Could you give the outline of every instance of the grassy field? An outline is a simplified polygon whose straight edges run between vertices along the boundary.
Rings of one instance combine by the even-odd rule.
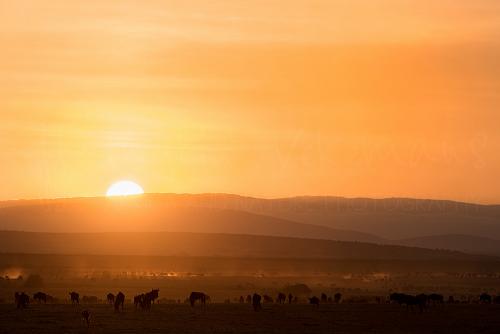
[[[435,307],[423,313],[408,311],[403,307],[390,304],[356,304],[322,305],[317,309],[305,304],[289,305],[264,305],[262,312],[254,312],[248,304],[210,304],[204,309],[200,307],[193,309],[187,304],[155,304],[150,312],[135,311],[132,305],[127,304],[124,313],[115,313],[110,306],[102,304],[82,306],[75,306],[67,304],[55,305],[31,305],[27,310],[18,310],[11,304],[2,304],[0,308],[0,333],[167,333],[498,333],[500,329],[500,305],[458,304]],[[80,317],[82,309],[88,309],[92,316],[91,327],[87,328]]]

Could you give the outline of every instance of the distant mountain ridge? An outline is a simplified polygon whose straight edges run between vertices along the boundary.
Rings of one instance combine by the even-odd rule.
[[[336,259],[367,260],[444,261],[453,260],[460,261],[475,260],[494,261],[498,262],[498,258],[485,257],[444,250],[432,250],[421,248],[390,245],[379,245],[368,243],[310,239],[266,236],[210,233],[161,232],[122,232],[100,233],[48,233],[0,231],[1,253],[96,255],[137,255],[160,256],[204,256],[266,258],[285,258],[306,259],[311,258]]]
[[[472,253],[500,255],[500,248],[495,245],[500,238],[500,206],[475,204],[451,201],[402,198],[376,199],[323,196],[264,199],[227,194],[147,194],[136,197],[114,198],[81,198],[38,200],[27,200],[0,202],[0,229],[50,232],[156,231],[246,234],[369,242],[381,244],[392,244],[456,250]]]

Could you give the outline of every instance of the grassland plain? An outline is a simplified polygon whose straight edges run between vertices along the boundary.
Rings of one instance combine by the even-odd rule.
[[[262,312],[254,312],[248,304],[209,304],[205,308],[199,307],[193,308],[184,304],[155,304],[150,312],[136,311],[132,304],[126,304],[124,312],[115,313],[111,306],[102,304],[88,305],[71,305],[67,304],[47,305],[34,304],[24,310],[17,310],[13,304],[1,304],[0,309],[0,334],[29,333],[162,333],[500,333],[500,305],[462,304],[445,305],[431,308],[427,311],[421,313],[391,304],[354,304],[322,305],[317,309],[307,304],[287,305],[264,305]],[[81,318],[82,309],[88,309],[91,314],[91,324],[88,329]]]

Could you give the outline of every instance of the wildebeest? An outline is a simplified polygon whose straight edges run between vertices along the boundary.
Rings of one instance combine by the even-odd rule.
[[[246,300],[246,302],[250,304],[251,302],[252,304],[252,296],[251,295],[247,295]]]
[[[288,303],[291,304],[293,300],[293,295],[290,293],[289,292],[288,299]]]
[[[484,293],[480,295],[479,301],[482,303],[491,303],[492,300],[491,295],[487,294],[488,293]]]
[[[75,292],[71,292],[69,293],[72,304],[79,304],[79,294]]]
[[[90,312],[87,310],[83,310],[82,313],[82,322],[83,320],[86,324],[88,328],[90,325]]]
[[[201,292],[191,292],[189,299],[191,306],[194,307],[196,301],[200,301],[200,304],[205,305],[206,303],[206,297],[205,293]]]
[[[22,293],[16,292],[15,293],[15,299],[16,307],[19,308],[25,308],[28,306],[29,302],[29,296],[23,292]]]
[[[327,303],[328,299],[327,295],[325,293],[321,293],[321,302],[323,303]]]
[[[114,304],[115,299],[115,295],[111,293],[108,293],[107,296],[107,302],[112,305]]]
[[[138,305],[142,307],[143,301],[145,295],[143,294],[139,294],[141,295],[136,295],[134,298],[134,305],[137,310]]]
[[[415,296],[402,293],[392,293],[389,298],[391,303],[392,302],[396,302],[400,305],[406,305],[407,309],[413,309],[414,306],[418,306],[421,312],[423,311],[427,302],[428,298],[428,296],[424,294],[422,294]]]
[[[155,301],[159,296],[159,289],[152,289],[150,292],[146,293],[147,298],[150,300],[153,305]]]
[[[448,303],[451,304],[455,303],[455,300],[453,295],[450,295],[448,298]]]
[[[38,292],[33,295],[33,299],[39,303],[43,302],[44,303],[48,302],[47,301],[47,295],[45,293],[41,292]]]
[[[429,295],[428,296],[428,301],[434,304],[442,304],[444,302],[444,298],[443,295],[434,293],[433,293]]]
[[[262,309],[261,302],[262,297],[259,294],[255,293],[254,293],[252,297],[252,303],[254,311],[258,311]]]
[[[267,295],[264,295],[263,298],[264,303],[274,303],[274,302],[273,298]]]
[[[319,308],[320,300],[318,297],[314,296],[311,298],[309,298],[309,303],[314,306]]]
[[[121,305],[122,312],[124,307],[125,295],[121,292],[119,292],[116,296],[114,303],[114,308],[116,312],[118,312]]]
[[[278,304],[284,304],[286,301],[286,296],[285,294],[280,292],[278,295],[276,300]]]
[[[342,294],[340,293],[336,293],[334,296],[334,302],[338,304],[338,302],[339,304],[342,298]]]
[[[245,300],[243,296],[240,296],[239,301],[240,304],[244,304],[245,302]]]

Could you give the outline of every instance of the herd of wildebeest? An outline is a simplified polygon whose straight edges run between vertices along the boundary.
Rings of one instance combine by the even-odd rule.
[[[451,294],[446,301],[443,295],[434,293],[430,294],[422,294],[414,295],[396,292],[386,297],[376,297],[376,303],[395,303],[406,307],[407,310],[418,311],[423,312],[429,307],[447,303],[452,304],[456,303],[473,302],[484,304],[500,304],[500,295],[494,296],[484,293],[474,300],[462,301],[456,300]],[[257,293],[253,293],[253,295],[241,296],[236,300],[242,304],[251,304],[254,311],[260,311],[262,308],[262,303],[295,304],[299,302],[299,297],[280,292],[275,299],[266,294],[261,295]],[[133,301],[135,310],[150,310],[153,304],[159,303],[159,289],[153,289],[151,291],[134,296]],[[339,304],[342,300],[342,293],[337,293],[330,297],[323,293],[319,297],[314,296],[307,299],[309,304],[317,308],[321,304]],[[121,291],[116,294],[111,293],[107,293],[106,300],[108,304],[113,305],[115,312],[119,312],[124,310],[125,296]],[[211,301],[211,297],[203,292],[191,292],[189,297],[184,301],[194,307],[197,302],[203,306]],[[69,293],[70,301],[73,304],[93,304],[98,303],[99,299],[95,296],[84,296],[80,299],[79,293],[73,291]],[[30,302],[30,296],[23,292],[15,292],[15,304],[17,308],[22,309],[27,308]],[[38,303],[55,303],[57,300],[53,297],[43,292],[38,292],[33,295],[33,300]],[[89,310],[82,310],[82,319],[88,326],[90,323],[90,314]],[[177,300],[176,303],[181,303],[181,300]],[[230,303],[230,300],[226,300],[225,303]]]

